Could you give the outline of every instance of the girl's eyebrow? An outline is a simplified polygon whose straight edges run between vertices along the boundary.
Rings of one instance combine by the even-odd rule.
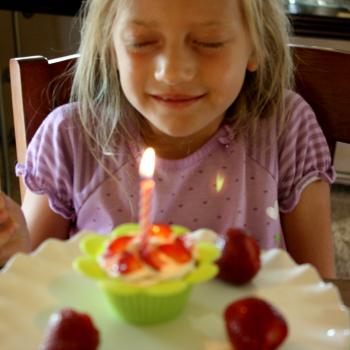
[[[210,20],[212,21],[200,22],[196,22],[192,24],[193,26],[204,27],[225,27],[232,26],[232,22],[230,21],[226,21],[220,20],[222,21]],[[155,27],[160,26],[158,25],[160,24],[155,21],[147,21],[136,19],[134,19],[127,22],[128,25],[132,25],[144,27]]]
[[[132,25],[140,26],[145,27],[155,27],[157,26],[157,22],[155,21],[146,21],[135,19],[128,21],[127,24]]]
[[[206,27],[221,26],[227,26],[231,24],[231,21],[222,21],[224,20],[218,21],[216,21],[212,20],[214,21],[209,21],[205,22],[195,23],[195,25]]]

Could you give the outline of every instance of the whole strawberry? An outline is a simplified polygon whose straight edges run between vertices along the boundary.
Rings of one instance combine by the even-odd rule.
[[[88,314],[78,312],[69,308],[65,308],[51,315],[42,345],[41,345],[40,350],[97,350],[99,343],[99,333],[94,325],[92,320]]]
[[[236,301],[230,304],[225,310],[224,315],[227,333],[231,342],[236,350],[274,350],[284,341],[288,333],[288,328],[285,319],[277,309],[267,302],[261,299],[254,297],[248,297]]]
[[[231,228],[223,235],[224,242],[224,246],[220,257],[217,261],[219,269],[218,277],[227,282],[237,285],[243,284],[249,282],[256,274],[259,270],[261,265],[260,258],[260,249],[255,239],[247,234],[243,229],[237,228]]]

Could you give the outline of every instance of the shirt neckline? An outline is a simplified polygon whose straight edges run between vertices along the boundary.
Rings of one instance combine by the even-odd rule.
[[[158,169],[166,170],[170,170],[183,169],[193,165],[209,155],[210,152],[216,147],[222,147],[226,149],[230,148],[235,137],[232,127],[226,124],[222,124],[219,128],[215,134],[202,146],[197,150],[191,154],[183,158],[179,159],[168,159],[157,157],[156,161],[156,165]],[[139,162],[143,151],[145,147],[142,143],[135,142],[131,146],[132,151],[137,161]],[[137,137],[137,140],[140,140],[140,137]]]

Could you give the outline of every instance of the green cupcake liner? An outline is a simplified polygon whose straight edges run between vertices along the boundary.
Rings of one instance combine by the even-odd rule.
[[[82,238],[80,245],[83,255],[76,258],[73,263],[74,268],[82,274],[96,281],[109,302],[111,308],[119,318],[129,323],[137,325],[147,325],[161,323],[172,320],[180,314],[186,305],[192,290],[193,285],[210,280],[216,276],[218,272],[218,268],[215,261],[219,254],[218,248],[211,244],[205,243],[199,243],[197,247],[197,265],[190,273],[180,279],[162,281],[150,286],[140,286],[118,279],[109,276],[98,264],[98,258],[103,251],[110,238],[138,231],[138,225],[132,223],[118,226],[109,237],[103,236],[93,233],[89,234]],[[180,235],[189,231],[181,226],[172,226],[173,232]]]
[[[187,288],[177,293],[169,295],[151,295],[142,293],[131,295],[120,295],[108,289],[103,288],[104,293],[108,301],[114,312],[122,319],[132,324],[139,325],[150,325],[170,321],[176,318],[184,309],[187,303],[192,290],[192,286],[188,286]]]

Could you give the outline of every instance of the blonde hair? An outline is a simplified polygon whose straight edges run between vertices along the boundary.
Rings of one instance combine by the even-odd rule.
[[[282,130],[287,117],[284,112],[283,108],[286,91],[294,86],[293,60],[288,45],[290,28],[290,24],[284,12],[283,1],[277,0],[241,0],[241,4],[244,17],[252,42],[255,56],[258,65],[256,72],[251,72],[247,71],[244,85],[238,97],[231,107],[228,117],[236,130],[249,129],[255,132],[261,119],[272,117],[277,111],[281,112],[279,124]]]
[[[127,126],[127,119],[134,118],[133,124],[140,127],[142,120],[139,113],[130,105],[123,93],[119,81],[116,56],[113,43],[112,29],[121,6],[127,6],[128,0],[87,0],[82,11],[83,24],[81,34],[80,55],[75,70],[71,97],[71,101],[78,101],[80,121],[90,141],[89,143],[95,153],[111,154],[116,151],[116,140],[131,138]],[[247,73],[241,92],[228,111],[226,119],[238,131],[250,128],[256,129],[259,119],[273,115],[283,103],[285,91],[292,86],[292,59],[287,45],[289,24],[283,10],[282,0],[240,0],[247,27],[250,34],[258,64],[257,71]]]
[[[80,16],[82,20],[81,39],[79,51],[80,55],[74,70],[74,75],[71,93],[71,101],[78,101],[79,117],[94,155],[113,154],[116,147],[116,141],[119,135],[123,138],[130,138],[126,120],[135,113],[123,93],[119,82],[117,62],[112,36],[113,26],[117,16],[119,7],[124,5],[128,0],[87,0],[83,5]]]

